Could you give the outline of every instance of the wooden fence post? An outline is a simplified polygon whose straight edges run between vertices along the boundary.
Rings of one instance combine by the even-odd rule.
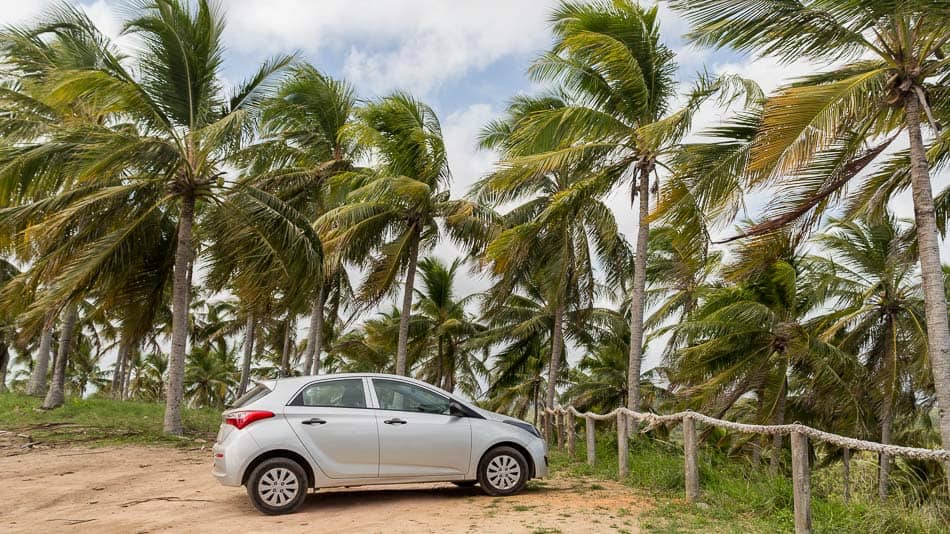
[[[687,501],[691,503],[697,502],[699,498],[699,474],[697,460],[697,450],[695,421],[691,416],[686,416],[683,420],[685,468],[685,486]]]
[[[565,425],[567,433],[567,439],[568,453],[571,460],[573,461],[575,456],[576,442],[576,421],[574,413],[570,411],[565,413]]]
[[[585,416],[587,458],[587,464],[592,467],[595,465],[596,457],[595,423],[594,417],[589,416]]]
[[[563,451],[563,424],[561,414],[555,411],[554,416],[554,431],[556,434],[557,451]]]
[[[843,499],[845,503],[850,503],[850,449],[844,447],[843,452]]]
[[[629,470],[628,464],[629,460],[628,448],[627,425],[627,417],[622,411],[618,411],[617,416],[618,457],[618,476],[621,481],[627,477]]]
[[[793,489],[795,534],[810,534],[812,531],[810,509],[810,478],[807,436],[794,430],[791,435]]]

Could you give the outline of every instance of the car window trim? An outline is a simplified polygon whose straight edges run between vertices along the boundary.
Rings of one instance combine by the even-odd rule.
[[[355,377],[337,377],[320,379],[314,380],[303,385],[291,396],[285,407],[315,408],[359,409],[372,409],[368,393],[365,377]],[[300,397],[303,391],[308,388],[319,383],[327,383],[345,380],[359,380],[362,384],[364,396],[364,407],[355,407],[324,405],[316,405],[294,404],[295,400]]]
[[[448,414],[382,408],[375,391],[375,380],[396,382],[418,387],[446,399],[450,402],[457,402],[463,407],[467,418],[485,419],[484,417],[470,408],[464,403],[459,401],[451,396],[447,397],[442,393],[422,384],[406,380],[401,380],[397,378],[369,376],[371,377],[366,377],[370,384],[369,390],[373,397],[374,405],[373,409],[390,412],[398,412],[410,414],[440,415],[447,417],[458,417]]]

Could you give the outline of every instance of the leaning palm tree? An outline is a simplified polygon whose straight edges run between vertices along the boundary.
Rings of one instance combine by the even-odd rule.
[[[342,133],[355,144],[373,150],[378,160],[377,168],[356,170],[338,175],[331,180],[349,190],[344,204],[329,211],[318,220],[318,228],[324,233],[328,254],[338,254],[347,261],[357,263],[368,261],[369,272],[360,289],[360,297],[367,302],[376,302],[394,289],[396,278],[404,272],[395,368],[396,374],[407,374],[409,328],[417,263],[420,253],[432,247],[439,237],[438,219],[442,219],[452,236],[464,242],[467,238],[462,227],[453,223],[461,210],[472,208],[462,201],[450,201],[448,188],[450,176],[440,124],[432,109],[406,93],[398,92],[370,103],[356,112],[357,117]]]
[[[32,187],[54,188],[54,196],[22,208],[23,212],[48,211],[40,226],[51,235],[70,235],[83,244],[70,247],[72,260],[59,275],[49,298],[63,302],[90,288],[124,261],[141,226],[157,211],[176,214],[177,227],[172,294],[172,327],[164,431],[179,435],[182,431],[180,410],[195,241],[194,226],[204,204],[231,212],[234,231],[252,224],[268,237],[263,246],[284,252],[288,270],[293,270],[301,253],[309,257],[319,257],[318,240],[305,220],[271,195],[242,183],[232,184],[223,179],[224,167],[233,153],[248,141],[259,104],[274,77],[292,60],[289,56],[270,60],[228,98],[219,84],[224,23],[222,11],[211,1],[154,0],[139,3],[136,16],[125,23],[125,32],[137,37],[142,46],[133,58],[126,60],[99,46],[93,68],[59,69],[43,88],[47,107],[74,107],[101,119],[95,122],[63,122],[32,142],[9,146],[2,178],[7,182],[26,184],[24,196],[30,197]],[[68,231],[93,216],[106,224],[90,227],[90,232],[102,232],[98,237],[76,236]]]
[[[866,167],[883,159],[881,155],[901,130],[905,130],[911,147],[889,160],[865,185],[857,200],[875,202],[862,207],[879,212],[893,194],[910,186],[913,196],[926,310],[929,354],[941,412],[941,433],[945,446],[950,439],[950,381],[950,332],[939,250],[938,229],[928,163],[946,162],[950,155],[950,140],[937,121],[947,116],[950,39],[950,4],[928,0],[809,0],[775,3],[752,0],[675,0],[671,3],[694,25],[689,35],[694,43],[751,52],[788,61],[800,59],[841,63],[840,67],[802,78],[783,88],[765,104],[757,135],[752,139],[746,171],[752,185],[773,184],[777,178],[785,184],[785,199],[772,207],[771,218],[747,232],[755,235],[795,221],[817,222],[816,213],[844,194],[844,187]],[[924,143],[922,124],[929,123],[940,136],[928,153]]]
[[[520,155],[509,163],[536,172],[562,168],[568,163],[592,158],[595,165],[588,178],[580,180],[558,198],[558,203],[550,208],[551,213],[577,210],[578,205],[600,196],[619,184],[630,184],[631,198],[639,198],[638,222],[630,316],[632,340],[629,353],[628,408],[638,409],[642,352],[645,288],[651,190],[655,191],[656,170],[677,148],[677,144],[689,130],[694,114],[702,103],[715,95],[732,96],[742,91],[757,99],[758,87],[733,77],[714,79],[702,74],[681,109],[670,111],[676,96],[674,52],[660,41],[657,7],[644,8],[628,0],[610,2],[563,2],[550,15],[556,39],[552,50],[539,58],[529,70],[534,79],[559,83],[571,97],[566,106],[532,113],[529,119],[512,134]]]

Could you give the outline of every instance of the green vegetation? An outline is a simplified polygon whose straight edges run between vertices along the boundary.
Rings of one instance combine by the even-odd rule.
[[[64,4],[21,26],[0,28],[0,388],[42,397],[50,409],[89,395],[164,404],[163,428],[170,436],[200,429],[183,406],[219,408],[245,391],[252,378],[352,371],[394,372],[422,378],[518,418],[535,418],[557,404],[605,413],[620,405],[659,413],[690,409],[736,421],[771,425],[796,421],[839,434],[894,444],[933,448],[950,446],[950,268],[941,264],[939,246],[950,221],[950,190],[932,191],[931,174],[950,164],[950,92],[950,3],[930,0],[671,0],[691,25],[687,39],[697,46],[734,49],[784,61],[811,59],[814,71],[765,94],[753,79],[681,70],[661,31],[664,12],[650,1],[561,1],[549,14],[552,45],[531,63],[527,74],[546,88],[537,94],[513,95],[504,115],[484,126],[478,144],[498,157],[495,167],[458,199],[439,118],[433,108],[402,90],[367,101],[355,87],[294,56],[274,56],[229,95],[222,85],[226,4],[208,0],[126,0],[123,33],[140,47],[111,41],[81,9]],[[947,497],[950,481],[940,465],[881,458],[876,492],[882,503],[906,494],[922,507]],[[715,435],[716,448],[783,473],[788,440]],[[720,495],[752,515],[784,494],[778,478],[743,496],[744,472],[723,468]],[[911,189],[916,220],[903,221],[890,212],[896,194]],[[703,106],[719,106],[724,122],[701,132],[692,127]],[[491,284],[482,294],[457,295],[462,271]],[[464,256],[450,263],[429,254],[450,238]],[[817,448],[816,461],[833,466],[841,461],[839,451]],[[661,364],[643,373],[644,350],[662,354]],[[618,193],[637,206],[612,208]]]
[[[771,476],[764,464],[756,467],[743,457],[730,457],[706,446],[700,450],[701,503],[693,505],[686,503],[684,496],[684,472],[681,444],[638,436],[630,442],[630,474],[623,483],[654,499],[654,507],[639,517],[640,527],[648,532],[717,532],[794,532],[791,479],[785,475]],[[873,475],[867,478],[867,484],[853,484],[851,503],[843,502],[839,466],[814,469],[812,476],[812,513],[815,532],[856,533],[942,533],[950,517],[950,504],[937,498],[922,505],[912,502],[912,496],[895,495],[885,503],[877,501]],[[617,480],[617,447],[615,435],[598,434],[597,464],[592,468],[586,464],[584,447],[579,445],[575,461],[571,462],[565,453],[553,451],[550,455],[553,471],[570,475]],[[853,472],[852,477],[860,479],[860,475]],[[624,510],[617,510],[618,515],[625,515]],[[874,470],[873,463],[869,463],[870,472]],[[860,462],[853,460],[852,468]]]
[[[41,400],[31,396],[3,392],[0,396],[0,429],[29,436],[29,442],[52,446],[134,444],[174,446],[198,446],[201,442],[212,442],[221,421],[220,412],[211,408],[194,409],[186,408],[182,411],[185,431],[183,437],[169,436],[162,432],[163,405],[152,402],[130,401],[121,402],[104,398],[77,399],[71,397],[59,410],[40,410]]]

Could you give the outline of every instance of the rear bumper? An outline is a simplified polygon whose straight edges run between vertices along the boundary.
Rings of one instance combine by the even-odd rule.
[[[252,459],[258,456],[260,448],[255,439],[247,432],[235,432],[227,437],[226,443],[215,443],[212,449],[213,457],[212,475],[224,486],[241,486],[245,469]]]

